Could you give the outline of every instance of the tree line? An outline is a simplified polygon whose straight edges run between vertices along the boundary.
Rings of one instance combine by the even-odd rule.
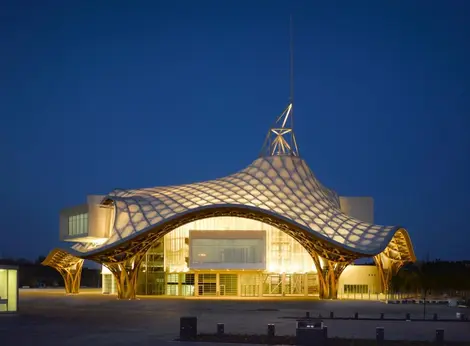
[[[433,261],[427,261],[412,263],[403,266],[397,274],[391,279],[391,287],[394,292],[411,293],[415,293],[419,296],[427,295],[428,296],[449,296],[470,299],[470,261],[458,261],[454,262],[448,261],[435,260]]]

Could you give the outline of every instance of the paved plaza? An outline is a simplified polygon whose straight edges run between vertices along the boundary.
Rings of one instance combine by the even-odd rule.
[[[298,299],[272,300],[265,299],[253,300],[178,299],[151,297],[142,297],[138,300],[129,301],[117,300],[115,296],[102,295],[96,291],[87,291],[76,296],[65,296],[61,290],[34,290],[20,292],[20,312],[16,315],[0,316],[0,342],[1,346],[18,345],[112,345],[182,345],[173,341],[179,334],[179,317],[184,316],[198,316],[198,332],[215,332],[216,324],[220,322],[225,323],[226,333],[241,333],[258,334],[265,333],[267,324],[274,323],[276,327],[276,334],[295,334],[295,317],[305,316],[305,312],[309,311],[312,316],[329,316],[330,311],[334,311],[336,316],[349,317],[358,312],[361,317],[379,317],[381,312],[387,317],[404,317],[408,311],[412,318],[423,318],[423,307],[419,305],[389,305],[373,301],[327,301]],[[380,326],[385,328],[386,339],[433,340],[436,329],[444,328],[446,340],[463,341],[470,341],[470,322],[419,322],[332,320],[327,319],[324,323],[329,327],[329,337],[375,338],[375,327]],[[427,313],[429,318],[436,312],[440,318],[455,318],[456,312],[465,310],[443,306],[428,306]]]

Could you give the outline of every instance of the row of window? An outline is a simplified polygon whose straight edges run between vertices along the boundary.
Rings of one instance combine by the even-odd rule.
[[[88,233],[88,213],[82,213],[84,214],[73,215],[75,216],[70,216],[68,220],[68,235],[71,236],[86,234]]]
[[[369,293],[369,289],[368,285],[350,285],[346,284],[345,286],[344,284],[344,292],[345,294],[356,293],[362,294],[367,293]]]

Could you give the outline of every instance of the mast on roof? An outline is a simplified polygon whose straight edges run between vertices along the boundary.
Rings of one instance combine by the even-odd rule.
[[[287,107],[276,120],[272,127],[269,130],[263,145],[262,151],[260,156],[282,156],[286,155],[295,156],[299,156],[299,152],[293,128],[293,112],[294,90],[294,76],[293,37],[293,20],[291,14],[290,19],[290,90],[289,103]]]

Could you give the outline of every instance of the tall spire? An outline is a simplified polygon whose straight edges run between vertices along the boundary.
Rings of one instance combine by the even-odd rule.
[[[290,102],[293,106],[294,98],[294,61],[293,40],[293,18],[291,13],[290,18]]]
[[[281,114],[269,130],[263,145],[260,156],[290,155],[291,156],[300,156],[299,153],[293,128],[293,109],[294,87],[294,71],[293,66],[294,62],[293,57],[293,20],[291,14],[290,19],[290,90],[289,103],[286,109]]]

